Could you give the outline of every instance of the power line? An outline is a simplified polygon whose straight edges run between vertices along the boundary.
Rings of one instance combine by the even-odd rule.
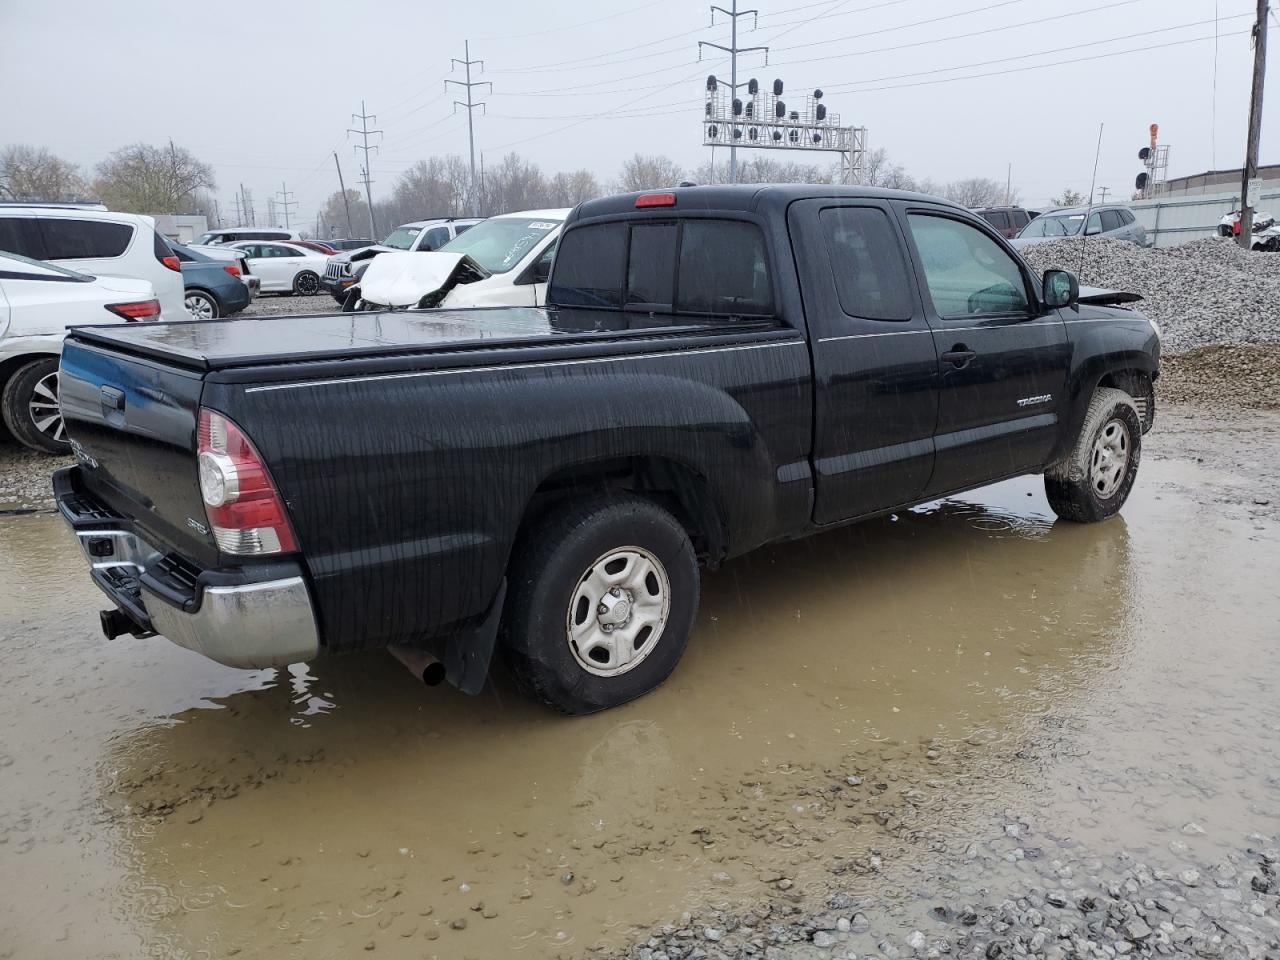
[[[467,110],[471,180],[475,182],[474,110],[478,107],[484,112],[485,102],[473,102],[472,89],[479,86],[488,86],[492,95],[492,83],[485,81],[471,81],[471,67],[476,64],[484,71],[484,60],[471,60],[469,54],[469,41],[464,41],[464,60],[453,59],[450,64],[464,66],[466,78],[465,82],[446,78],[444,82],[447,91],[449,83],[457,85],[466,89],[466,103],[454,100],[454,108],[463,107]]]
[[[961,65],[880,77],[864,80],[838,82],[830,85],[828,89],[835,90],[850,89],[869,83],[876,83],[931,75],[1005,63],[1058,53],[1165,33],[1204,25],[1214,21],[1202,20],[1102,39],[1094,39],[1080,43],[1044,50],[968,63]],[[1240,19],[1251,14],[1243,14],[1225,18],[1224,20]]]
[[[369,151],[378,151],[378,146],[369,146],[368,139],[371,134],[383,136],[383,130],[370,130],[368,124],[370,120],[376,121],[376,115],[367,115],[365,103],[362,99],[360,114],[352,114],[352,121],[359,119],[362,125],[359,130],[348,128],[347,132],[362,135],[362,145],[353,145],[354,149],[363,151],[364,161],[361,170],[364,182],[369,213],[372,237],[377,235],[376,222],[371,196],[371,182],[369,170]]]
[[[650,0],[648,2],[590,20],[583,21],[565,26],[563,25],[515,35],[481,37],[486,41],[495,41],[513,40],[545,35],[551,33],[561,34],[567,31],[604,22],[659,5],[664,0]]]

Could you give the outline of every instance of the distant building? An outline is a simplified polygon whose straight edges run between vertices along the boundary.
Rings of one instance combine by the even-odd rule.
[[[1241,186],[1242,168],[1226,170],[1213,170],[1189,176],[1169,179],[1160,186],[1160,197],[1196,196],[1234,191],[1239,192]],[[1272,192],[1280,189],[1280,165],[1259,166],[1258,175],[1263,182],[1263,192]]]
[[[208,231],[208,218],[204,215],[175,215],[151,214],[155,221],[157,231],[168,239],[182,243],[188,243]]]

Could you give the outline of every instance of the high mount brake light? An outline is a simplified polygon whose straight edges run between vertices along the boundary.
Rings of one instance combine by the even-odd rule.
[[[660,207],[674,207],[676,204],[676,197],[674,193],[663,193],[659,194],[652,194],[642,195],[636,198],[635,207],[638,209]]]
[[[136,321],[154,318],[159,316],[161,312],[160,306],[157,299],[143,301],[106,304],[105,309],[130,321]]]
[[[199,482],[206,515],[219,550],[224,553],[242,556],[263,556],[295,552],[298,548],[283,502],[258,452],[236,424],[217,411],[201,409],[198,428],[198,462]]]

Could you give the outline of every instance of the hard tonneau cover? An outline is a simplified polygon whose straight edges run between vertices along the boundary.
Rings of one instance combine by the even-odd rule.
[[[79,327],[72,332],[77,340],[198,372],[304,361],[332,360],[525,345],[536,339],[566,344],[624,337],[734,330],[759,330],[779,326],[774,322],[660,316],[642,313],[605,313],[581,310],[500,307],[468,309],[353,313],[310,316],[239,318],[231,320]]]

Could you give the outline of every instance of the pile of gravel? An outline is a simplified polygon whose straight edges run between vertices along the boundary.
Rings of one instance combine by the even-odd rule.
[[[1144,249],[1131,243],[1094,237],[1084,241],[1069,239],[1028,246],[1020,252],[1036,270],[1055,268],[1070,270],[1078,276],[1082,285],[1136,292],[1145,298],[1137,308],[1162,326],[1165,351],[1176,353],[1207,344],[1266,343],[1280,341],[1280,254],[1247,252],[1226,238],[1203,239],[1170,248]]]

